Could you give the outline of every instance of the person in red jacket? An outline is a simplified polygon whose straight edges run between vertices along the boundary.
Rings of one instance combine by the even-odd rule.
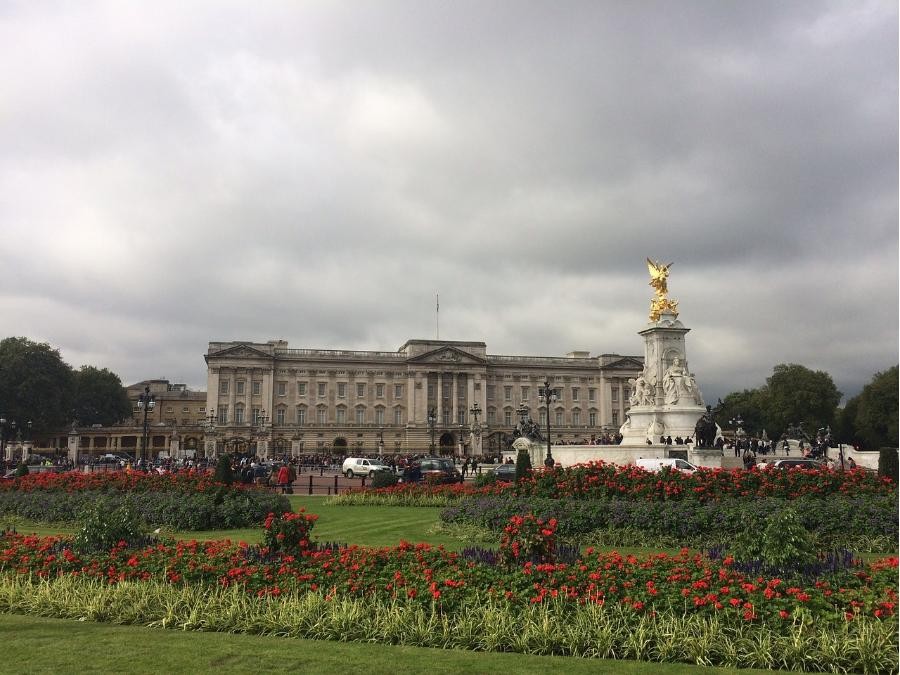
[[[277,475],[277,483],[283,493],[285,493],[291,482],[290,477],[290,470],[286,462],[280,468]]]

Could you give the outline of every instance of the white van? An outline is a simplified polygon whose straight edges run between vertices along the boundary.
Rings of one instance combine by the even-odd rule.
[[[343,462],[342,469],[342,473],[348,478],[352,478],[356,476],[365,476],[374,477],[377,472],[385,471],[390,472],[391,470],[389,466],[385,465],[382,461],[374,459],[349,457]]]
[[[640,459],[636,460],[635,465],[647,471],[654,472],[658,472],[666,467],[672,470],[676,470],[690,474],[694,473],[698,468],[685,460],[678,458],[649,458],[647,459]]]

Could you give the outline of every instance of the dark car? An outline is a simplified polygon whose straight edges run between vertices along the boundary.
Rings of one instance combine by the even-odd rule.
[[[516,479],[516,468],[515,464],[501,464],[492,471],[497,480],[503,482],[514,482]]]
[[[765,465],[769,468],[788,469],[792,468],[815,469],[819,469],[826,468],[826,464],[818,460],[807,458],[790,458],[786,459],[779,459]]]
[[[451,459],[435,457],[427,457],[416,461],[407,466],[403,472],[402,478],[403,482],[416,482],[425,481],[445,484],[462,482],[463,478]]]

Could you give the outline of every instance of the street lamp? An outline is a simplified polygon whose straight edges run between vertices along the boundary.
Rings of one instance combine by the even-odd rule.
[[[436,411],[433,407],[429,409],[427,419],[428,426],[430,430],[431,441],[430,448],[430,454],[434,456],[435,450],[435,427],[437,419],[436,415]]]
[[[737,449],[738,437],[744,433],[741,427],[744,423],[744,420],[739,413],[736,413],[734,417],[730,421],[729,419],[729,424],[735,427],[735,449]]]
[[[144,393],[140,394],[138,400],[138,405],[139,409],[143,409],[143,430],[141,452],[139,459],[143,459],[147,453],[148,435],[148,415],[149,411],[153,410],[155,406],[155,399],[148,386],[145,386]]]
[[[558,390],[550,388],[549,379],[545,379],[543,387],[539,389],[539,401],[545,403],[547,411],[547,454],[544,463],[547,468],[552,468],[555,463],[551,451],[551,404],[556,402],[559,399]]]

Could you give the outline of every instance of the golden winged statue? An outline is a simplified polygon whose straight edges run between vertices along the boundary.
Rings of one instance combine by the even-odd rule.
[[[655,290],[655,297],[651,302],[649,319],[654,322],[658,321],[662,312],[666,311],[672,313],[677,317],[677,301],[671,300],[667,297],[667,280],[672,263],[664,264],[647,258],[647,264],[649,273],[651,278],[649,284]]]

